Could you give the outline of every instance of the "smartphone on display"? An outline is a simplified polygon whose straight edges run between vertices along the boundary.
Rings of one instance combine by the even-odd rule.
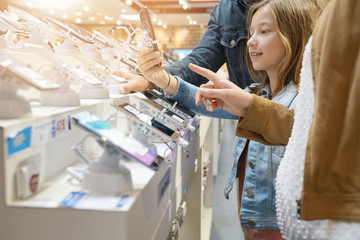
[[[154,51],[159,51],[155,35],[153,27],[151,18],[150,13],[147,7],[145,5],[140,11],[140,18],[143,31],[147,31],[149,35],[149,37],[152,41],[153,52]]]
[[[27,22],[27,23],[24,24],[31,29],[35,26],[36,26],[36,28],[39,33],[43,31],[50,33],[56,36],[62,37],[66,37],[66,35],[62,34],[59,33],[59,32],[48,25],[47,24],[36,17],[25,11],[21,9],[10,6],[8,6],[8,9]],[[39,31],[38,29],[40,28],[41,30]]]
[[[96,34],[90,32],[83,28],[77,26],[73,24],[69,25],[74,29],[83,34],[89,38],[101,44],[106,47],[113,47],[110,44],[97,36],[96,35]]]
[[[145,111],[142,109],[145,109],[151,113],[151,116],[157,116],[161,114],[164,114],[164,119],[165,123],[172,125],[186,127],[187,125],[187,121],[182,117],[165,107],[151,99],[149,99],[141,98],[134,96],[139,102],[139,106],[142,111]]]
[[[58,21],[52,18],[49,18],[48,16],[47,20],[51,23],[68,33],[70,35],[75,37],[83,42],[88,43],[93,43],[89,38],[84,36],[77,31],[70,27],[69,27],[61,22]]]
[[[197,115],[192,111],[187,108],[177,104],[174,109],[173,107],[175,103],[175,102],[171,100],[166,98],[162,93],[154,89],[149,89],[143,93],[148,98],[158,102],[158,103],[167,108],[172,110],[175,113],[181,116],[185,116],[187,115],[188,117],[195,118]]]
[[[140,110],[133,106],[129,104],[125,101],[121,99],[114,99],[113,104],[114,107],[124,113],[132,120],[136,122],[141,125],[146,124],[152,132],[158,135],[168,142],[173,141],[177,141],[180,137],[178,133],[166,126],[162,123],[158,121],[156,121],[153,117],[142,112]]]
[[[41,46],[36,46],[35,48],[32,44],[29,48],[32,52],[42,57],[47,60],[48,60],[49,63],[53,63],[56,66],[61,69],[68,74],[71,80],[68,81],[73,81],[74,77],[79,83],[84,83],[95,86],[100,86],[104,83],[103,82],[83,69],[79,68],[75,65],[71,64],[70,63],[59,58],[52,52],[45,48]],[[24,44],[25,47],[27,47],[27,44]]]
[[[163,158],[157,155],[154,151],[150,149],[134,138],[130,135],[123,132],[109,124],[101,120],[96,116],[87,111],[83,111],[72,115],[73,122],[79,126],[92,134],[97,137],[100,142],[107,144],[124,153],[128,156],[134,159],[148,167],[156,171],[159,167],[163,160]]]
[[[60,85],[53,82],[47,79],[43,76],[34,70],[26,66],[21,62],[3,52],[0,51],[0,72],[5,72],[9,76],[14,77],[19,80],[23,81],[39,90],[55,90],[60,88]]]

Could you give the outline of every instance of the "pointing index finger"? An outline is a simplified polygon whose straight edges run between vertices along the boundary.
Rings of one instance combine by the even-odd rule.
[[[202,67],[198,66],[194,64],[190,63],[189,66],[190,69],[195,72],[203,76],[212,82],[215,83],[217,82],[217,77],[216,73],[212,72],[212,71]]]

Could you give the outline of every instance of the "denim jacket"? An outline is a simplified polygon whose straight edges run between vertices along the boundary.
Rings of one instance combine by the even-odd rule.
[[[268,146],[255,141],[249,141],[247,163],[246,167],[243,190],[242,189],[241,210],[240,216],[242,226],[246,228],[263,229],[279,229],[277,223],[275,203],[275,182],[277,170],[285,152],[285,146]],[[245,147],[247,139],[236,136],[234,150],[234,163],[229,180],[224,190],[224,194],[227,199],[234,183],[238,169],[239,163],[238,161]],[[295,89],[295,86],[292,81],[284,90],[274,97],[272,101],[279,103],[294,110],[296,102],[296,97],[298,93]],[[269,84],[261,91],[260,97],[268,97],[270,90]]]
[[[275,203],[275,180],[278,167],[285,151],[285,146],[269,146],[253,141],[249,142],[247,163],[241,205],[241,223],[243,227],[259,229],[279,229],[277,223]],[[204,104],[197,106],[195,104],[195,97],[198,87],[188,83],[178,77],[178,87],[173,96],[166,94],[166,97],[192,110],[198,114],[206,116],[233,119],[238,119],[238,116],[232,114],[224,110],[218,108],[213,112],[208,112]],[[234,163],[229,180],[224,190],[224,196],[228,199],[236,177],[238,166],[238,160],[245,147],[247,139],[239,137],[236,137],[233,154],[234,158]],[[273,101],[281,104],[289,108],[295,109],[297,92],[294,85],[291,81],[285,89],[272,99]],[[266,85],[261,92],[260,96],[268,98],[270,91],[270,86]],[[246,91],[250,90],[247,87]],[[253,86],[258,83],[254,83]]]
[[[230,81],[243,89],[252,83],[246,64],[246,58],[247,30],[246,22],[248,6],[241,0],[221,0],[212,10],[206,31],[198,44],[187,57],[173,64],[166,69],[171,74],[187,81],[197,86],[206,83],[208,80],[194,72],[188,68],[189,62],[216,72],[225,62],[228,69]]]
[[[275,203],[275,180],[278,167],[285,151],[285,146],[269,146],[253,141],[249,141],[247,164],[245,175],[243,191],[241,202],[241,223],[243,227],[259,229],[279,229],[277,223]],[[218,108],[213,112],[207,111],[204,104],[197,106],[195,104],[195,97],[198,87],[188,83],[178,77],[178,87],[173,96],[165,94],[167,98],[171,99],[201,115],[213,117],[232,119],[238,119],[238,116],[232,114],[224,110]],[[224,190],[224,196],[228,199],[236,177],[238,166],[238,160],[245,147],[247,139],[239,137],[236,137],[233,154],[234,162],[229,180]],[[274,97],[272,101],[279,103],[291,109],[295,108],[297,92],[294,85],[291,81],[284,90]],[[261,92],[260,96],[268,98],[270,91],[270,86],[266,85]],[[246,91],[250,90],[247,87]],[[254,83],[253,86],[258,83]]]

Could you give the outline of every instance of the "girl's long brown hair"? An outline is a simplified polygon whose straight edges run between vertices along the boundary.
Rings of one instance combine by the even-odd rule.
[[[282,42],[284,44],[286,51],[286,55],[279,64],[278,71],[279,87],[272,93],[275,95],[285,88],[285,87],[292,79],[297,89],[300,79],[300,72],[302,64],[302,58],[305,46],[312,33],[313,27],[317,14],[317,9],[313,1],[307,0],[265,0],[251,6],[248,13],[248,23],[249,27],[252,19],[257,10],[264,6],[268,7],[274,18],[276,26]],[[247,47],[246,57],[247,64],[250,74],[255,82],[260,82],[262,83],[258,86],[250,90],[259,95],[261,90],[269,81],[269,77],[265,71],[257,71],[253,68],[248,49]]]

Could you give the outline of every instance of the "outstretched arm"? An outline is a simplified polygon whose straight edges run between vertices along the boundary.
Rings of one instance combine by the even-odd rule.
[[[248,93],[227,80],[219,78],[216,74],[209,70],[193,65],[189,65],[190,69],[205,77],[213,83],[210,84],[202,85],[199,89],[196,95],[196,104],[200,104],[202,99],[209,110],[213,110],[216,108],[222,108],[240,117],[237,126],[236,135],[242,137],[243,137],[269,145],[286,145],[291,134],[294,118],[294,110],[289,109],[282,105],[256,95]]]
[[[223,109],[231,113],[241,117],[245,116],[251,104],[253,96],[249,93],[245,91],[228,80],[220,78],[217,74],[207,69],[197,66],[193,64],[189,64],[190,69],[208,79],[211,83],[209,84],[201,85],[196,95],[196,104],[200,106],[202,99],[203,101],[209,111],[214,111],[216,107]]]

